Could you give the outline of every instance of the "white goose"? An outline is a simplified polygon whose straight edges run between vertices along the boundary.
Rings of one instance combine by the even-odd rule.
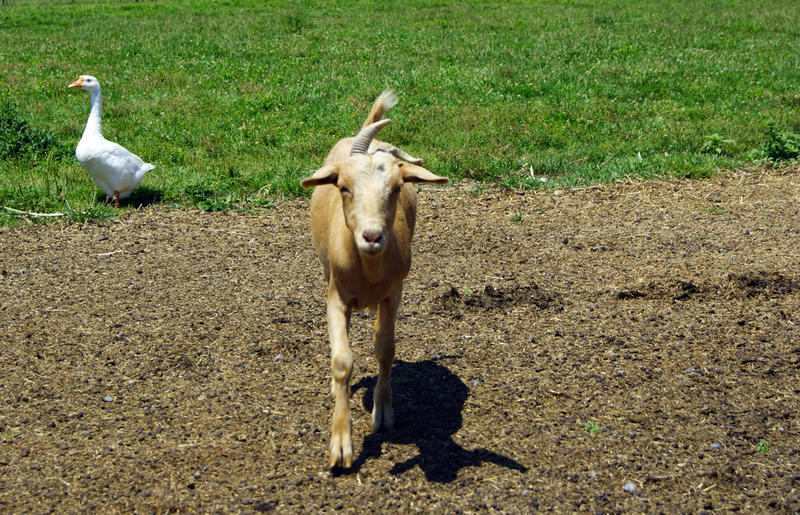
[[[141,184],[146,173],[154,168],[153,164],[146,163],[136,155],[119,145],[103,138],[101,126],[101,114],[102,98],[100,84],[94,76],[82,75],[68,87],[79,87],[90,92],[91,98],[91,110],[82,136],[76,148],[76,158],[108,197],[113,197],[115,206],[119,206],[119,199],[127,197],[132,191]]]

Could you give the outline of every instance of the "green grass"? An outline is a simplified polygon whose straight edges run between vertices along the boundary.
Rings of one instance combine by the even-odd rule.
[[[583,427],[585,431],[592,435],[596,435],[603,431],[602,427],[596,422],[589,420],[583,422]]]
[[[115,213],[71,154],[88,115],[88,93],[65,88],[80,74],[97,75],[104,89],[104,134],[157,165],[126,206],[152,203],[217,210],[267,206],[278,196],[304,194],[297,181],[320,165],[333,142],[358,130],[375,96],[387,86],[397,90],[402,102],[390,113],[394,122],[380,136],[423,158],[434,173],[522,188],[562,187],[632,177],[705,177],[722,167],[737,167],[792,147],[792,137],[800,131],[800,56],[795,48],[800,37],[800,10],[794,0],[679,2],[633,0],[477,2],[472,1],[338,2],[229,0],[212,2],[142,1],[9,0],[0,15],[0,107],[14,122],[47,140],[48,153],[37,143],[0,158],[0,224],[11,220],[1,206],[40,212],[69,211],[76,217]]]
[[[5,442],[11,442],[21,435],[21,430],[17,428],[10,428],[5,432],[0,435],[0,441]]]

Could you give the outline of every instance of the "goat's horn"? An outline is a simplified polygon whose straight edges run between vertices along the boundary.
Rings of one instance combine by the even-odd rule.
[[[413,164],[420,165],[422,164],[423,160],[415,157],[407,153],[401,149],[393,146],[389,151],[392,155],[399,159],[406,161]]]
[[[355,137],[351,147],[350,155],[361,154],[366,154],[370,144],[379,130],[390,123],[391,123],[389,119],[385,119],[373,123],[367,126],[363,127]]]

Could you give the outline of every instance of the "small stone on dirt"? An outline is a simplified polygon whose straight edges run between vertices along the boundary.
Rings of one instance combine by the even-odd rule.
[[[259,501],[254,504],[253,509],[256,511],[263,512],[274,511],[277,506],[277,501]]]

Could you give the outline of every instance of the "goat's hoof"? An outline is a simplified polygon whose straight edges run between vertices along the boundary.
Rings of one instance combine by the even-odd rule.
[[[393,429],[394,425],[393,409],[392,409],[391,405],[377,406],[377,405],[373,407],[373,431],[378,432],[384,430],[389,430]]]
[[[338,466],[345,468],[351,468],[353,461],[352,443],[349,435],[338,435],[332,437],[330,448],[329,467],[332,469]]]

